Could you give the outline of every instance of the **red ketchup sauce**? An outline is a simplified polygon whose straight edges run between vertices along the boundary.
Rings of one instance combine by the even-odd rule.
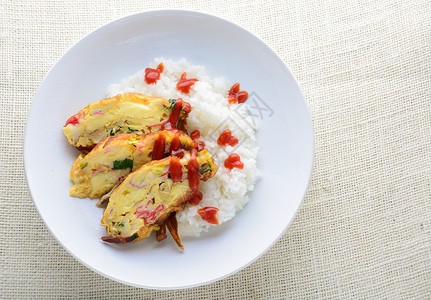
[[[176,133],[171,142],[171,144],[169,150],[169,151],[171,154],[176,151],[178,151],[181,147],[181,142],[179,137]]]
[[[248,98],[248,92],[244,91],[240,91],[240,85],[239,83],[235,83],[231,88],[229,91],[228,96],[228,102],[231,104],[244,103]]]
[[[199,152],[203,150],[204,149],[206,144],[202,141],[197,141],[195,146],[197,151]]]
[[[162,123],[161,124],[162,130],[167,130],[171,129],[176,128],[179,118],[182,109],[184,112],[189,113],[191,112],[191,105],[180,98],[178,98],[174,104],[174,108],[169,117],[170,118]]]
[[[198,152],[202,151],[205,147],[205,143],[202,141],[198,141],[198,140],[200,137],[200,131],[198,130],[194,130],[190,135],[191,139],[195,142],[195,147],[197,151]]]
[[[199,191],[198,193],[194,194],[190,200],[188,202],[192,205],[198,205],[203,198],[203,196],[202,192]]]
[[[190,159],[188,163],[188,174],[189,186],[193,193],[192,197],[189,201],[190,204],[195,205],[199,204],[203,197],[202,193],[199,190],[200,176],[199,171],[199,167],[196,156],[197,156],[197,152],[196,148],[191,150],[191,155]]]
[[[185,154],[186,152],[187,154],[187,151],[181,148],[181,149],[174,151],[173,150],[170,154],[180,158],[183,158]]]
[[[199,191],[200,176],[199,171],[199,166],[197,160],[197,153],[196,149],[192,149],[190,159],[188,163],[188,174],[189,186],[193,193],[193,194],[197,194]]]
[[[163,63],[160,63],[157,67],[156,69],[148,68],[145,69],[145,80],[147,84],[152,84],[158,82],[156,81],[160,79],[160,76],[164,69],[164,67]]]
[[[164,135],[164,134],[160,133],[158,137],[154,143],[152,155],[152,159],[154,160],[158,160],[164,158],[165,151],[165,147],[166,139]]]
[[[182,166],[178,157],[173,156],[170,161],[170,172],[171,178],[173,182],[179,182],[182,178],[183,177]]]
[[[244,165],[241,161],[239,155],[235,153],[233,153],[225,160],[224,165],[227,169],[231,170],[234,168],[243,169]]]
[[[193,86],[196,81],[197,83],[198,79],[187,79],[187,76],[186,72],[182,73],[182,74],[180,79],[176,86],[176,89],[181,92],[185,94],[188,94],[190,91],[191,86]]]
[[[197,211],[201,218],[209,223],[218,225],[219,223],[217,217],[216,217],[219,210],[220,209],[218,209],[214,207],[205,207],[197,210]]]
[[[176,133],[172,139],[167,153],[165,150],[166,150],[166,136],[162,133],[160,133],[158,137],[155,141],[153,146],[152,159],[156,160],[164,158],[166,154],[175,155],[175,156],[180,158],[184,157],[184,153],[186,152],[182,147],[181,141],[180,138],[181,131],[175,129],[170,131]]]
[[[191,132],[190,137],[192,140],[196,140],[200,138],[200,132],[199,130],[195,130]]]
[[[180,139],[180,136],[181,132],[176,130],[175,135],[171,142],[171,147],[170,145],[169,151],[170,155],[173,155],[180,158],[183,158],[185,153],[186,153],[186,150],[183,149],[182,146]]]
[[[217,140],[217,143],[222,146],[224,146],[229,145],[233,147],[238,144],[238,139],[232,135],[232,134],[231,130],[227,129],[223,131]]]

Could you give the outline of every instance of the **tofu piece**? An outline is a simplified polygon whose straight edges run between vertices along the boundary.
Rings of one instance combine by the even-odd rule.
[[[132,133],[145,134],[162,130],[163,123],[167,122],[174,108],[176,99],[167,100],[160,98],[150,97],[142,94],[134,93],[124,93],[114,97],[101,100],[90,104],[75,115],[70,117],[63,128],[64,135],[66,136],[70,145],[74,146],[83,151],[87,152],[106,137],[121,133]],[[181,109],[178,120],[178,124],[174,124],[176,128],[183,129],[185,124],[189,109]],[[189,104],[181,100],[186,105],[190,108]]]
[[[163,158],[170,155],[171,150],[180,148],[181,149],[190,150],[196,143],[185,133],[178,130],[166,130],[164,131],[151,133],[143,136],[136,134],[120,134],[105,138],[90,152],[86,156],[80,155],[76,161],[72,166],[70,173],[70,178],[74,185],[70,189],[70,195],[74,197],[85,198],[83,197],[97,198],[107,194],[127,176],[130,172],[155,159]],[[159,144],[157,154],[161,157],[155,157],[154,149],[156,144]]]
[[[109,236],[102,237],[103,241],[114,243],[126,243],[138,241],[149,236],[153,230],[158,231],[173,212],[183,210],[186,202],[192,197],[193,192],[189,185],[188,177],[195,177],[188,173],[189,161],[194,158],[188,153],[181,159],[172,156],[157,161],[153,161],[144,165],[133,172],[113,191],[108,205],[104,212],[101,223],[106,229]],[[201,180],[206,180],[214,176],[217,172],[217,168],[211,155],[208,151],[204,149],[197,155],[196,160],[198,166],[197,173]],[[181,172],[180,179],[175,180],[171,179],[178,176],[171,175],[171,168],[172,160],[177,160],[181,165]]]

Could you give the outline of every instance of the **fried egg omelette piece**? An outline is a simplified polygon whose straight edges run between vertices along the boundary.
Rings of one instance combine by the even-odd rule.
[[[70,195],[74,197],[85,198],[83,197],[98,198],[108,193],[117,185],[131,172],[141,166],[155,159],[163,158],[173,150],[181,149],[190,150],[194,145],[194,141],[184,132],[177,130],[163,130],[165,131],[151,133],[143,136],[136,134],[120,134],[106,138],[99,143],[85,157],[81,154],[72,166],[70,173],[70,179],[74,184],[70,189]],[[160,157],[154,157],[153,149],[160,139],[165,144],[161,149],[163,153],[159,153]]]
[[[70,145],[74,146],[83,151],[91,150],[94,146],[105,138],[120,133],[129,133],[134,132],[140,134],[145,134],[162,130],[162,123],[167,121],[174,107],[175,99],[167,100],[160,98],[150,97],[142,94],[134,93],[124,93],[114,97],[101,100],[90,104],[75,115],[70,117],[63,128],[64,135],[66,136]],[[179,117],[179,121],[176,127],[180,129],[184,127],[188,113],[182,108]]]
[[[157,232],[172,213],[178,211],[183,210],[186,202],[192,197],[193,193],[189,185],[188,162],[192,158],[189,152],[182,159],[172,156],[157,161],[153,161],[141,167],[129,174],[125,180],[113,191],[108,205],[104,212],[101,224],[105,226],[109,236],[102,237],[103,241],[114,243],[125,243],[134,242],[148,237],[155,229]],[[204,181],[214,176],[217,172],[217,168],[211,155],[205,148],[196,157],[200,179]],[[179,181],[173,182],[170,172],[170,164],[173,159],[180,160],[182,171],[182,177]]]

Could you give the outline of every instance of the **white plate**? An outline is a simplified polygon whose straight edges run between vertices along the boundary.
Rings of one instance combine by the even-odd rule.
[[[81,40],[61,58],[45,78],[33,102],[27,121],[24,144],[24,155],[26,178],[35,205],[46,225],[62,246],[84,265],[107,277],[129,285],[158,289],[175,289],[207,284],[233,274],[251,263],[267,251],[281,236],[292,221],[301,204],[310,179],[314,153],[312,125],[304,99],[294,78],[285,64],[266,44],[246,30],[225,20],[209,15],[189,11],[163,10],[136,14],[105,25]],[[198,238],[184,240],[185,251],[181,253],[170,238],[157,244],[153,237],[130,245],[113,246],[102,243],[99,238],[106,233],[100,223],[102,210],[95,206],[95,201],[69,197],[68,193],[71,183],[68,178],[70,167],[79,153],[68,145],[61,131],[66,119],[90,102],[104,98],[108,86],[146,67],[156,57],[178,59],[185,56],[192,64],[204,65],[212,77],[223,76],[231,83],[240,82],[242,88],[252,93],[247,103],[262,108],[253,110],[260,122],[257,139],[260,148],[258,163],[262,176],[251,196],[251,201],[233,220]]]

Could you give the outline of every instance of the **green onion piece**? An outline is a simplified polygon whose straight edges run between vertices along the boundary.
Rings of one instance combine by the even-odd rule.
[[[115,127],[110,130],[109,133],[110,136],[113,136],[117,133],[122,129],[122,126],[118,126],[118,127],[115,128]]]
[[[169,99],[170,105],[170,109],[173,110],[176,102],[176,99]]]
[[[203,166],[199,168],[200,173],[203,174],[207,172],[208,171],[213,171],[212,167],[209,165],[203,165]]]
[[[124,222],[122,222],[117,226],[120,227],[124,227],[125,223],[124,225]]]
[[[128,132],[126,133],[129,133],[139,131],[138,129],[135,129],[128,127]]]
[[[138,235],[140,234],[137,233],[133,234],[133,235],[126,238],[126,242],[130,242],[134,240],[140,236]]]
[[[88,162],[80,162],[79,166],[81,169],[86,167],[88,164]]]
[[[113,164],[113,169],[116,170],[131,168],[133,167],[133,160],[131,159],[126,158],[126,159],[118,161],[114,161]]]

